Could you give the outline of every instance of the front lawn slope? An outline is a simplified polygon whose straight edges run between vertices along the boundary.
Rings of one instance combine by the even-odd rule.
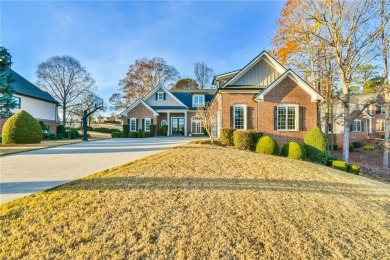
[[[71,183],[50,191],[44,192],[1,205],[0,258],[5,259],[135,259],[139,258],[166,259],[264,258],[359,259],[390,259],[390,189],[388,185],[321,166],[295,160],[214,146],[193,144],[178,147]]]

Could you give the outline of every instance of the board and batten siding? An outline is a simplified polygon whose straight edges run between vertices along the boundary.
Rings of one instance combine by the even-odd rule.
[[[150,106],[183,106],[180,104],[167,93],[166,94],[166,100],[156,100],[155,95],[155,93],[144,102]],[[161,89],[156,92],[165,92]]]
[[[33,116],[34,118],[42,120],[47,120],[56,121],[57,115],[57,108],[56,104],[42,100],[37,99],[17,94],[14,94],[14,97],[19,97],[21,100],[21,108],[15,109],[14,109],[10,112],[15,113],[21,110],[24,110]]]
[[[233,85],[254,86],[265,87],[272,83],[275,79],[277,79],[280,75],[274,68],[265,61],[261,60],[242,76],[234,82],[231,84]]]

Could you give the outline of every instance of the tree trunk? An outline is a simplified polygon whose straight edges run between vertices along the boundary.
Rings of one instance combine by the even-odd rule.
[[[344,115],[343,144],[343,149],[342,156],[343,160],[347,163],[349,162],[349,124],[350,126],[349,118],[350,120],[349,111],[349,94],[344,94],[343,97]]]
[[[66,127],[66,106],[67,105],[63,104],[63,126]]]
[[[388,100],[386,108],[385,125],[385,135],[384,150],[384,154],[383,167],[385,170],[389,170],[389,153],[390,145],[389,141],[390,131],[390,103]]]

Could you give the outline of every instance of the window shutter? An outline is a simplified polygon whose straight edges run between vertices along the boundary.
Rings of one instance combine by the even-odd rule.
[[[274,130],[277,130],[277,106],[274,106]]]
[[[299,130],[302,131],[304,130],[304,119],[305,121],[304,112],[304,108],[305,107],[301,106],[299,108]]]
[[[145,119],[142,119],[142,131],[145,131],[145,126],[144,128],[145,124]]]
[[[244,130],[247,130],[248,128],[248,121],[249,119],[248,116],[249,118],[248,113],[248,109],[246,105],[244,107]]]
[[[130,119],[127,119],[127,124],[130,125]]]
[[[349,131],[352,132],[353,130],[353,122],[351,122],[349,127]]]
[[[230,127],[233,128],[234,128],[234,110],[233,112],[234,107],[232,105],[230,108]]]
[[[136,121],[136,131],[138,131],[138,119],[134,120]]]
[[[364,132],[364,121],[361,121],[361,131]]]
[[[155,95],[155,100],[158,100],[158,92],[156,92]]]
[[[153,119],[151,119],[151,125],[153,125]]]
[[[164,91],[163,96],[163,100],[166,100],[166,93]]]

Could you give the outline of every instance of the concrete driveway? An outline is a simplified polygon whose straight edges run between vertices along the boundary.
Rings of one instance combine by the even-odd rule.
[[[182,137],[127,139],[109,139],[92,142],[87,142],[68,145],[4,156],[0,158],[1,175],[0,180],[0,202],[3,203],[40,191],[45,190],[88,175],[156,153],[191,141],[194,138]]]

